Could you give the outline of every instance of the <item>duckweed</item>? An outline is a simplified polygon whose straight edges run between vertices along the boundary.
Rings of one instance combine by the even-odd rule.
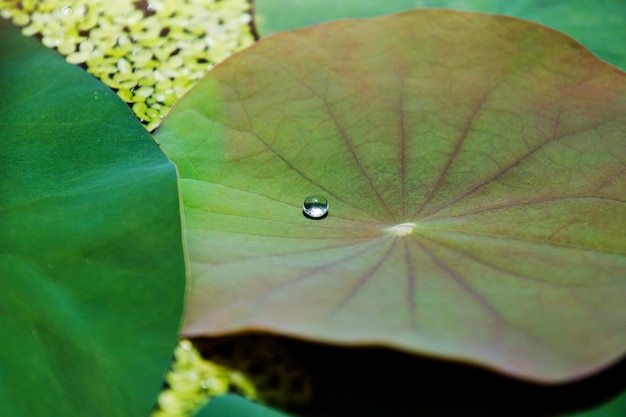
[[[237,393],[251,400],[282,408],[310,403],[312,396],[312,382],[307,372],[291,356],[288,348],[276,338],[268,335],[251,334],[235,336],[190,340],[182,339],[176,348],[172,365],[166,380],[168,386],[159,396],[157,408],[151,417],[184,417],[194,414],[198,407],[211,399],[227,393]]]
[[[40,37],[43,44],[58,51],[71,63],[80,65],[115,91],[130,106],[137,117],[149,131],[154,130],[174,102],[208,70],[234,52],[252,43],[250,6],[247,0],[73,0],[0,0],[0,16],[21,27],[24,35]]]
[[[158,408],[153,412],[152,417],[180,417],[192,415],[201,405],[212,398],[231,392],[237,392],[252,400],[258,400],[258,394],[254,385],[243,373],[204,359],[189,340],[182,339],[176,348],[172,367],[166,378],[168,388],[162,391],[158,398]]]

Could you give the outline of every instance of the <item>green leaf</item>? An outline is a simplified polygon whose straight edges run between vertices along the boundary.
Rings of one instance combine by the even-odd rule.
[[[78,67],[66,63],[63,58],[34,39],[23,37],[18,29],[0,21],[0,126],[2,130],[0,200],[0,263],[2,290],[0,294],[0,416],[147,416],[159,392],[176,341],[182,310],[185,277],[175,168],[160,151],[154,141],[115,94]]]
[[[287,417],[287,415],[262,405],[257,404],[237,395],[226,395],[211,400],[194,415],[196,417],[280,417]]]
[[[345,18],[353,18],[370,17],[404,11],[422,6],[419,0],[395,0],[391,1],[371,0],[367,1],[349,0],[338,1],[328,0],[254,0],[254,12],[255,24],[262,37],[281,31],[295,29],[328,21]]]
[[[577,413],[572,413],[561,416],[564,417],[623,417],[626,413],[626,393],[623,394],[614,399],[604,404],[593,409]]]
[[[439,10],[424,10],[368,20],[347,20],[272,36],[219,65],[181,100],[157,133],[157,139],[179,169],[192,287],[184,329],[185,335],[213,335],[256,330],[339,344],[378,344],[412,352],[476,363],[527,380],[551,382],[581,378],[619,359],[626,345],[626,234],[626,74],[600,61],[572,39],[548,28],[508,17]],[[324,194],[331,204],[328,218],[312,221],[302,215],[302,201],[309,194]]]
[[[369,17],[407,10],[414,7],[449,8],[461,10],[503,14],[535,21],[562,31],[572,36],[589,48],[601,58],[625,70],[626,68],[626,3],[621,0],[570,0],[566,2],[551,2],[543,0],[520,0],[512,1],[490,0],[372,0],[366,1],[354,0],[255,0],[255,21],[259,31],[263,36],[283,30],[293,29],[341,18],[360,17]]]
[[[599,407],[592,410],[585,411],[581,413],[569,414],[563,417],[623,417],[626,413],[626,394],[622,394],[622,395],[615,399]]]

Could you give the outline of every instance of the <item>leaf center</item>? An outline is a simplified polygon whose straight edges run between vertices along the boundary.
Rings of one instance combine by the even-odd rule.
[[[389,233],[395,236],[401,237],[404,236],[411,234],[414,230],[416,226],[416,224],[412,222],[407,222],[409,223],[402,223],[391,227],[386,229],[385,230]]]

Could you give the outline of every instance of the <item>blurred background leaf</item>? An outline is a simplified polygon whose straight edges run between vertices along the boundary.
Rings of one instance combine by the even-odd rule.
[[[626,3],[622,0],[571,0],[565,1],[533,0],[368,0],[254,0],[255,22],[261,37],[280,31],[292,29],[342,18],[368,17],[397,12],[419,7],[432,8],[447,8],[461,10],[503,14],[534,21],[564,32],[576,39],[602,59],[625,70],[626,66]]]

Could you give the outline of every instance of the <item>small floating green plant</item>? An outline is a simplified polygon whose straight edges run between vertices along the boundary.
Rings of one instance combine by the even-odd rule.
[[[78,0],[68,1],[60,0],[32,1],[0,0],[0,14],[22,28],[24,35],[39,37],[44,45],[57,50],[68,62],[85,66],[86,70],[115,91],[132,109],[137,118],[151,131],[155,129],[176,99],[180,97],[213,66],[234,52],[252,43],[250,5],[246,0],[152,0],[148,1],[130,0]]]

